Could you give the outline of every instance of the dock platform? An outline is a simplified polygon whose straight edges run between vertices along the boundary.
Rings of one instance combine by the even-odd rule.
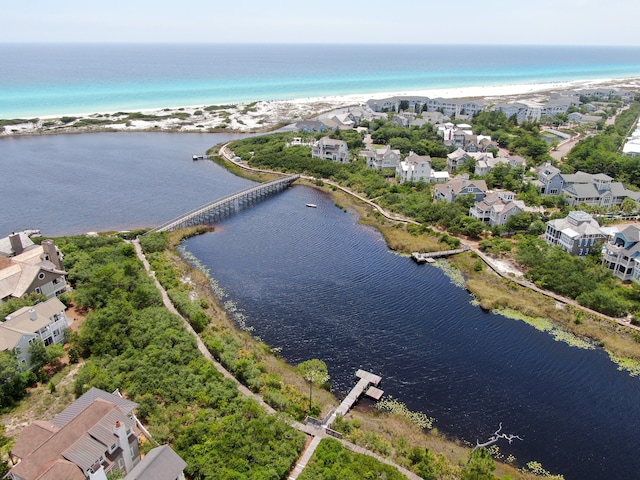
[[[352,389],[336,410],[335,415],[345,416],[352,407],[363,394],[365,394],[377,400],[382,396],[383,391],[377,388],[381,381],[381,377],[366,371],[359,369],[356,373],[356,377],[360,379],[356,385]]]
[[[452,250],[441,251],[437,252],[430,252],[422,253],[416,252],[412,253],[412,258],[415,262],[419,264],[426,263],[433,263],[435,258],[444,257],[457,254],[466,252],[466,251],[470,250],[470,247],[465,245],[461,248]]]

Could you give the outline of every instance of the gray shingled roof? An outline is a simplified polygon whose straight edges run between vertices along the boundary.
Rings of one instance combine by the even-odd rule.
[[[167,444],[153,449],[126,475],[125,480],[175,480],[187,465]]]
[[[80,397],[68,407],[55,417],[51,422],[56,426],[63,427],[77,416],[81,412],[89,406],[95,399],[102,399],[111,402],[117,406],[128,416],[137,408],[138,404],[117,395],[112,394],[94,387],[93,387]]]

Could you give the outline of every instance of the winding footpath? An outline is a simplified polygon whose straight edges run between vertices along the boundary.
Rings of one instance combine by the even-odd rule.
[[[199,336],[184,317],[176,310],[164,288],[157,279],[141,248],[138,239],[129,242],[134,246],[137,256],[143,264],[148,274],[154,281],[156,288],[160,291],[164,306],[172,313],[181,319],[185,327],[195,338],[198,349],[207,360],[211,362],[224,377],[233,381],[241,394],[256,401],[267,413],[272,415],[278,413],[265,402],[261,396],[254,393],[241,383],[212,356]],[[287,421],[294,428],[312,437],[310,442],[306,445],[300,457],[291,471],[288,480],[295,480],[303,471],[321,440],[330,437],[323,426],[317,427],[312,425],[308,425],[292,420]],[[351,451],[372,457],[383,463],[393,466],[410,480],[422,480],[419,476],[408,470],[375,453],[347,441],[331,437],[340,442]]]
[[[494,262],[492,258],[481,251],[474,245],[461,240],[461,243],[477,254],[492,271],[501,277],[512,282],[546,296],[566,305],[568,305],[605,320],[640,332],[640,326],[632,325],[628,319],[612,317],[583,306],[574,300],[557,294],[548,290],[543,289],[528,281],[517,278],[511,274],[505,273],[498,263]],[[408,224],[421,225],[414,220],[390,213],[372,201],[330,180],[322,179],[324,183],[336,188],[350,195],[367,204],[379,212],[381,215],[390,220]],[[235,157],[229,149],[228,144],[224,144],[219,148],[219,153],[224,159],[237,166],[246,170],[263,173],[286,175],[280,172],[254,168],[236,160]],[[316,177],[301,175],[301,177],[315,182]],[[576,144],[572,141],[578,138],[567,141],[570,147]]]

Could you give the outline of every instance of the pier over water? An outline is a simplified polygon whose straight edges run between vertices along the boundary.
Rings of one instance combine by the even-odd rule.
[[[258,185],[225,197],[214,202],[207,204],[171,220],[151,230],[146,233],[151,233],[177,230],[186,227],[213,223],[249,207],[271,196],[284,190],[301,176],[296,174],[263,183]]]

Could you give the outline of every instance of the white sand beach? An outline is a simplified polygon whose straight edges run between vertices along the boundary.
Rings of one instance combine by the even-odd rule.
[[[525,84],[388,92],[282,100],[248,102],[221,106],[205,105],[126,111],[142,114],[132,119],[127,114],[115,112],[96,114],[69,114],[62,117],[45,117],[0,127],[0,136],[25,135],[59,133],[75,133],[97,131],[162,131],[185,132],[258,132],[267,131],[305,119],[312,119],[325,112],[362,104],[371,99],[378,99],[396,96],[422,96],[432,98],[481,98],[493,103],[520,100],[545,101],[552,92],[575,89],[609,87],[640,89],[640,78],[624,79],[605,79],[550,83]]]

